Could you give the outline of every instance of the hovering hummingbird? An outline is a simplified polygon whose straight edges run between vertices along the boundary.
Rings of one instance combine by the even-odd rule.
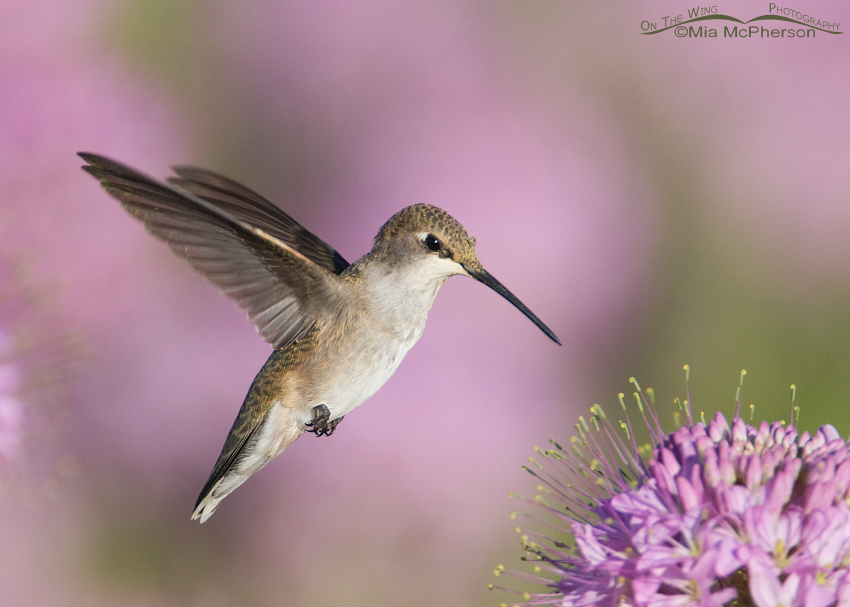
[[[458,274],[473,277],[503,296],[560,346],[557,336],[479,263],[475,251],[475,241],[453,217],[435,206],[420,204],[406,207],[390,218],[378,232],[371,251],[350,265],[338,252],[267,200],[243,186],[214,172],[192,167],[174,167],[175,175],[164,184],[114,161],[91,153],[78,153],[88,164],[81,167],[101,181],[102,187],[176,253],[235,300],[273,350],[251,386],[191,517],[204,522],[212,515],[220,501],[305,432],[330,437],[343,417],[374,394],[392,375],[409,349],[422,336],[428,312],[438,291],[448,277]]]

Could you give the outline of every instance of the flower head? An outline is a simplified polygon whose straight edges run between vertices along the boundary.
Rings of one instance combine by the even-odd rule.
[[[41,444],[38,449],[26,449],[27,438],[32,438],[34,427],[45,431],[45,421],[40,414],[41,405],[49,403],[54,407],[61,398],[61,388],[79,356],[78,336],[59,327],[47,309],[46,290],[34,282],[26,266],[19,257],[6,251],[0,251],[0,480],[0,486],[4,485],[13,468],[15,473],[33,468],[33,452],[43,453],[48,450]],[[22,451],[26,451],[26,457],[22,457]]]
[[[19,266],[10,260],[4,255],[0,255],[0,472],[4,472],[19,450],[21,438],[21,430],[24,414],[24,408],[18,396],[21,379],[22,369],[16,353],[15,341],[16,317],[20,317],[20,311],[23,307],[20,280]]]
[[[572,539],[562,542],[538,533],[524,534],[525,549],[535,565],[535,575],[516,574],[551,588],[549,593],[526,596],[529,605],[593,606],[712,607],[726,605],[769,607],[825,607],[850,605],[850,449],[832,425],[825,425],[812,435],[779,422],[749,426],[736,414],[731,424],[718,412],[710,422],[690,423],[667,435],[662,431],[655,414],[638,387],[637,400],[655,445],[645,462],[628,421],[621,424],[628,436],[624,441],[597,404],[589,423],[582,420],[568,450],[553,442],[555,448],[544,452],[545,465],[528,470],[542,481],[540,488],[553,497],[533,501],[555,518],[547,524]]]
[[[19,382],[19,370],[11,359],[10,339],[4,327],[0,324],[0,468],[18,451],[20,429],[23,413],[21,404],[15,395]]]

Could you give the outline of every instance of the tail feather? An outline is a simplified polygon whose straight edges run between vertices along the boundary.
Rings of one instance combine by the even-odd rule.
[[[202,492],[191,518],[192,520],[196,520],[200,519],[200,523],[204,523],[214,512],[220,502],[228,495],[240,485],[248,479],[251,473],[245,474],[239,474],[234,472],[220,479],[210,490],[205,493]]]
[[[306,428],[298,413],[291,408],[284,406],[280,400],[273,402],[267,415],[253,430],[250,434],[239,441],[238,446],[230,449],[227,442],[211,475],[200,495],[191,519],[203,523],[211,516],[220,502],[252,475],[262,468],[302,434]],[[235,434],[233,429],[227,441]],[[235,427],[240,425],[238,417]]]

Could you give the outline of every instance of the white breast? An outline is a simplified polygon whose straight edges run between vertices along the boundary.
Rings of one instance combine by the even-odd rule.
[[[339,340],[339,345],[327,354],[320,390],[309,398],[313,407],[323,403],[330,409],[332,420],[345,415],[371,397],[393,374],[410,348],[418,341],[424,330],[428,312],[440,287],[448,276],[448,261],[431,258],[419,268],[415,266],[404,272],[393,271],[377,264],[369,266],[358,284],[357,303],[364,312],[344,323],[349,329]]]

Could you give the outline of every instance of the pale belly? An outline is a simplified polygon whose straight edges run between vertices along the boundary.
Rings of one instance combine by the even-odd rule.
[[[349,353],[339,351],[329,354],[316,370],[317,382],[314,389],[302,392],[309,410],[318,405],[326,405],[329,409],[333,420],[345,415],[371,397],[394,373],[406,354],[418,338],[417,338],[406,342],[396,342],[382,343],[380,347],[365,347],[361,344],[356,348],[342,348]]]

